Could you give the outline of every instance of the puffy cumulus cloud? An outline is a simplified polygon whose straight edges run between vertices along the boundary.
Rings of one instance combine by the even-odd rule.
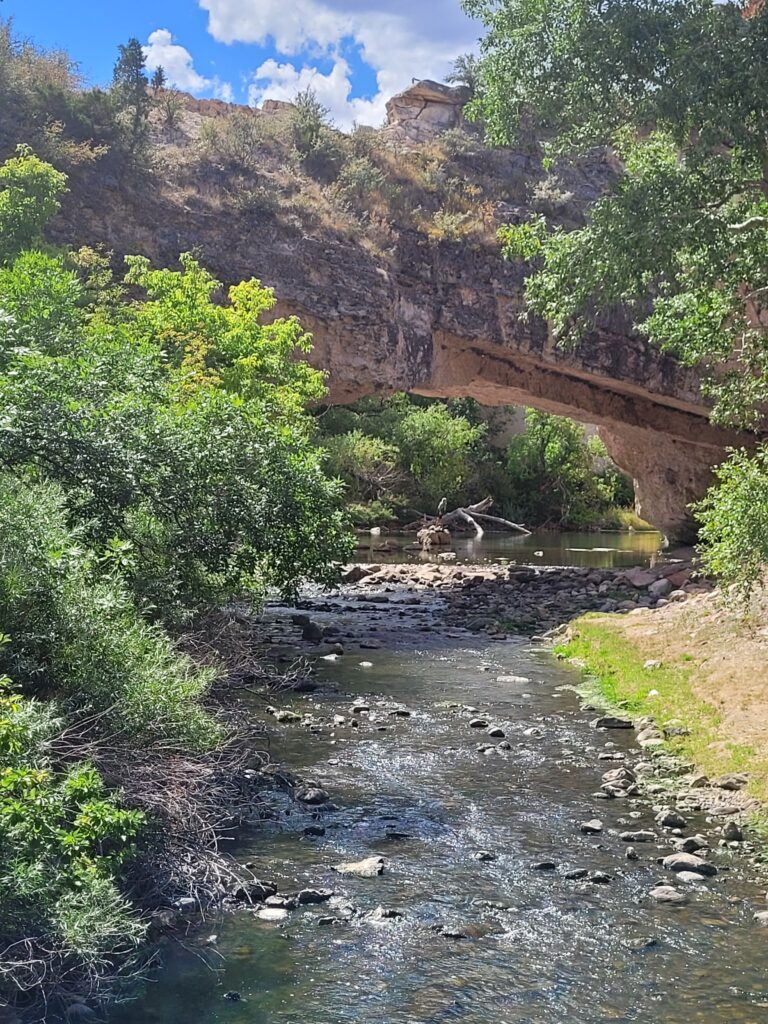
[[[210,79],[201,75],[195,70],[192,56],[187,49],[175,42],[171,32],[166,29],[157,29],[149,35],[147,44],[143,48],[147,68],[151,71],[160,66],[164,69],[169,84],[181,90],[192,93],[211,92],[214,96],[227,102],[232,102],[234,97],[232,86],[216,77]]]
[[[456,55],[475,46],[479,28],[463,14],[457,0],[433,0],[428,4],[404,0],[323,0],[205,0],[197,0],[209,16],[208,30],[217,41],[251,43],[263,46],[271,41],[279,54],[289,56],[308,53],[333,57],[333,69],[325,75],[303,62],[300,67],[291,62],[267,61],[255,72],[249,95],[253,103],[268,98],[291,99],[298,89],[311,84],[341,126],[348,127],[354,120],[377,125],[384,117],[386,100],[410,84],[413,77],[444,79]],[[352,69],[341,51],[350,43],[358,48],[362,61],[376,73],[377,93],[372,99],[350,98],[355,88]]]
[[[300,91],[312,88],[323,105],[329,109],[331,118],[340,127],[348,129],[355,123],[372,124],[379,123],[385,115],[386,96],[380,94],[372,100],[351,97],[352,85],[352,72],[346,60],[339,58],[326,75],[312,66],[295,67],[292,63],[281,63],[274,59],[267,60],[254,73],[248,89],[248,103],[256,107],[268,98],[291,102]]]
[[[248,90],[248,102],[252,105],[259,105],[266,99],[292,101],[298,92],[311,87],[322,104],[328,107],[334,120],[345,121],[347,117],[347,107],[351,86],[349,65],[343,60],[337,61],[327,75],[314,68],[305,66],[298,69],[289,63],[281,63],[274,59],[269,59],[256,70]]]

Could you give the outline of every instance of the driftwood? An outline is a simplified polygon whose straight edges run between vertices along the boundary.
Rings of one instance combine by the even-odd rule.
[[[493,499],[489,496],[482,501],[470,506],[458,508],[441,516],[431,517],[424,515],[422,519],[406,526],[404,530],[420,530],[434,525],[441,526],[448,526],[452,523],[463,523],[473,528],[478,539],[484,537],[483,522],[514,531],[529,536],[531,532],[523,526],[512,522],[503,518],[486,514],[493,505]]]

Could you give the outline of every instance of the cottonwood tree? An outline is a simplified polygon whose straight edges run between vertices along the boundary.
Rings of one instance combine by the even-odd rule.
[[[621,303],[634,312],[637,329],[687,365],[701,367],[716,421],[764,434],[768,404],[768,11],[762,3],[746,8],[713,0],[618,0],[608,5],[598,0],[464,0],[465,10],[486,23],[477,95],[470,113],[483,119],[492,142],[505,144],[534,130],[552,164],[603,145],[618,155],[620,169],[611,191],[591,208],[586,226],[568,233],[541,216],[501,231],[506,256],[534,263],[526,288],[529,308],[550,321],[561,343],[576,343],[606,309]],[[742,457],[701,509],[710,566],[748,585],[758,577],[757,564],[768,560],[768,536],[756,527],[735,548],[732,528],[735,493],[749,486],[754,474],[736,471],[745,464],[762,473],[766,462]],[[757,517],[760,502],[739,501],[736,506]],[[759,543],[757,563],[746,544]]]

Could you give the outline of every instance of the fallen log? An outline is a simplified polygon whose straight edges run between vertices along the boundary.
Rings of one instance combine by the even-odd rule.
[[[431,517],[424,514],[422,519],[403,527],[405,531],[420,530],[434,524],[447,525],[456,521],[464,523],[470,526],[474,529],[478,539],[482,538],[485,532],[480,521],[484,521],[528,536],[532,533],[521,525],[500,517],[488,515],[486,511],[493,506],[493,500],[490,496],[475,504],[455,509],[440,516]]]

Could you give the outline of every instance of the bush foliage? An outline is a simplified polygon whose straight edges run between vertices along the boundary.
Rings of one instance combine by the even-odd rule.
[[[355,521],[363,526],[415,520],[422,512],[433,513],[443,496],[452,507],[474,503],[490,493],[500,514],[533,527],[565,527],[590,529],[618,524],[616,510],[630,507],[635,499],[631,482],[611,463],[599,438],[586,439],[582,428],[572,421],[530,410],[526,418],[526,429],[504,448],[493,445],[494,416],[488,423],[473,400],[437,401],[399,394],[387,399],[364,399],[350,407],[327,410],[317,419],[319,436],[328,453],[328,469],[344,481]]]
[[[54,987],[63,974],[97,984],[132,958],[145,929],[121,890],[123,874],[141,847],[145,830],[162,843],[162,828],[137,806],[125,806],[120,791],[110,791],[99,773],[104,758],[112,781],[132,782],[121,758],[201,756],[221,742],[221,729],[202,704],[215,674],[182,656],[162,624],[180,624],[202,609],[243,598],[258,601],[269,587],[292,593],[305,579],[333,582],[350,543],[338,485],[324,475],[321,454],[311,443],[307,403],[323,396],[324,378],[295,355],[309,349],[310,340],[295,318],[261,322],[276,298],[256,281],[242,282],[223,294],[220,284],[191,256],[182,256],[180,270],[155,270],[144,258],[130,258],[124,283],[113,280],[106,258],[88,249],[65,254],[41,248],[41,232],[66,184],[65,176],[24,148],[0,169],[0,461],[0,671],[7,674],[0,687],[0,945],[0,999],[20,989]],[[138,67],[135,53],[126,52],[125,104]]]

